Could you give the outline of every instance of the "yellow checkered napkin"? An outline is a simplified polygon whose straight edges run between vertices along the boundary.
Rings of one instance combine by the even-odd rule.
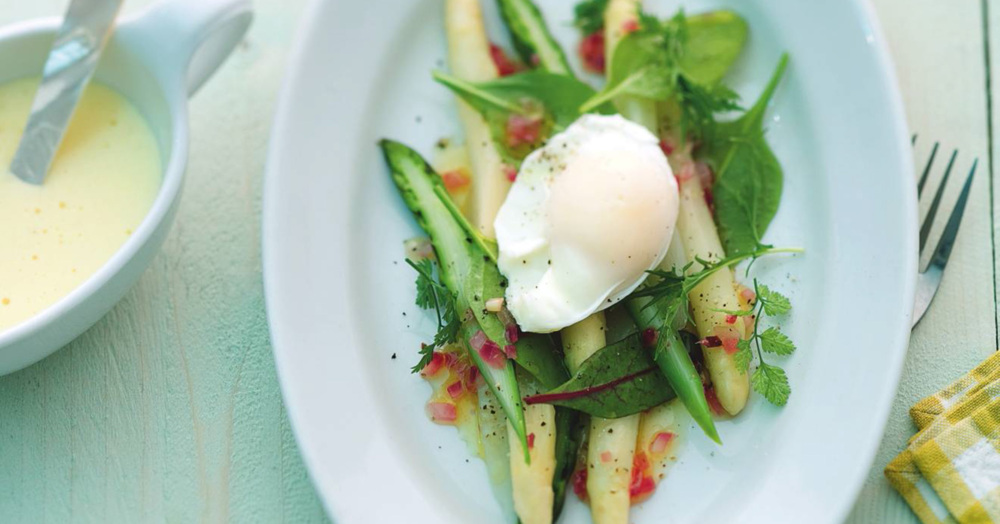
[[[911,410],[911,415],[921,430],[911,439],[908,448],[887,465],[884,474],[925,524],[976,523],[1000,523],[1000,353],[996,353],[969,373],[940,392],[917,403]]]
[[[910,415],[917,427],[923,429],[944,412],[986,385],[1000,378],[1000,352],[994,352],[992,356],[988,358],[968,373],[937,393],[917,402],[910,410]]]

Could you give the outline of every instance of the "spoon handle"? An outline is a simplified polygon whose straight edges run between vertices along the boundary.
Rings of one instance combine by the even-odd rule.
[[[100,54],[111,33],[114,21],[124,0],[72,0],[45,63],[41,81],[32,104],[31,111],[22,138],[11,165],[11,171],[22,180],[32,184],[41,185],[49,168],[82,93],[96,69]]]

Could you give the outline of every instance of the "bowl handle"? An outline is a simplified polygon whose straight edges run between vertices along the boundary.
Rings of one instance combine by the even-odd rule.
[[[252,20],[252,9],[250,0],[161,0],[143,11],[122,22],[117,30],[118,36],[128,41],[128,46],[141,56],[161,82],[169,83],[184,79],[188,96],[193,95],[229,55],[243,37]]]

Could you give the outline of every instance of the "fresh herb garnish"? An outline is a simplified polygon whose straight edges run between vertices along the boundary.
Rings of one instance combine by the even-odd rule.
[[[686,139],[688,134],[699,137],[702,129],[712,121],[714,114],[738,109],[738,97],[733,91],[718,83],[740,52],[746,37],[745,22],[736,14],[726,11],[713,12],[688,18],[681,10],[672,18],[663,22],[650,15],[640,14],[640,29],[624,37],[616,47],[610,62],[608,82],[604,89],[585,103],[580,110],[587,111],[596,104],[604,103],[624,94],[642,97],[656,101],[675,99],[681,108],[680,119],[682,137]],[[708,50],[700,50],[695,47],[705,46]]]
[[[739,316],[755,315],[754,329],[750,339],[740,340],[735,358],[738,368],[743,373],[747,372],[753,359],[755,348],[759,363],[751,378],[751,387],[774,405],[781,406],[786,404],[791,392],[787,376],[783,368],[764,362],[763,353],[786,356],[794,352],[796,347],[789,337],[774,326],[766,328],[762,333],[759,329],[761,322],[767,316],[785,315],[792,309],[789,299],[764,285],[758,284],[755,278],[754,283],[756,302],[751,309],[744,311],[724,311],[728,314]]]
[[[434,275],[434,263],[429,259],[423,259],[417,262],[406,259],[407,263],[417,271],[416,287],[417,291],[415,302],[417,306],[423,309],[434,309],[437,317],[438,328],[431,344],[423,344],[420,350],[421,359],[411,370],[415,373],[421,371],[431,360],[434,350],[457,340],[461,323],[457,311],[454,298],[448,290]]]
[[[703,149],[698,153],[713,165],[715,173],[713,191],[719,235],[728,254],[748,253],[761,249],[763,235],[776,213],[781,200],[783,176],[780,164],[764,137],[763,123],[765,110],[787,66],[788,56],[783,55],[768,85],[755,104],[738,119],[708,126]]]
[[[678,314],[688,315],[688,294],[708,277],[721,269],[728,268],[748,259],[752,261],[764,256],[785,253],[801,253],[802,249],[790,248],[776,249],[768,246],[764,246],[757,250],[749,253],[730,256],[714,262],[699,259],[688,264],[680,271],[672,270],[651,270],[647,272],[657,280],[634,292],[630,297],[650,297],[650,301],[645,307],[655,306],[665,313],[668,319],[673,319]],[[695,272],[689,272],[696,263],[703,268]]]
[[[604,13],[607,7],[609,0],[585,0],[578,3],[574,9],[574,24],[580,31],[584,35],[588,35],[602,29],[604,24]]]

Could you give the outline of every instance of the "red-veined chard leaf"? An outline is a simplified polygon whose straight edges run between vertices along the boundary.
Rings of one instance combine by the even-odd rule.
[[[576,374],[567,382],[546,393],[525,398],[527,404],[547,403],[570,408],[604,418],[620,418],[654,407],[674,397],[674,393],[666,379],[659,371],[647,352],[642,348],[638,335],[633,335],[599,350],[583,362]]]

